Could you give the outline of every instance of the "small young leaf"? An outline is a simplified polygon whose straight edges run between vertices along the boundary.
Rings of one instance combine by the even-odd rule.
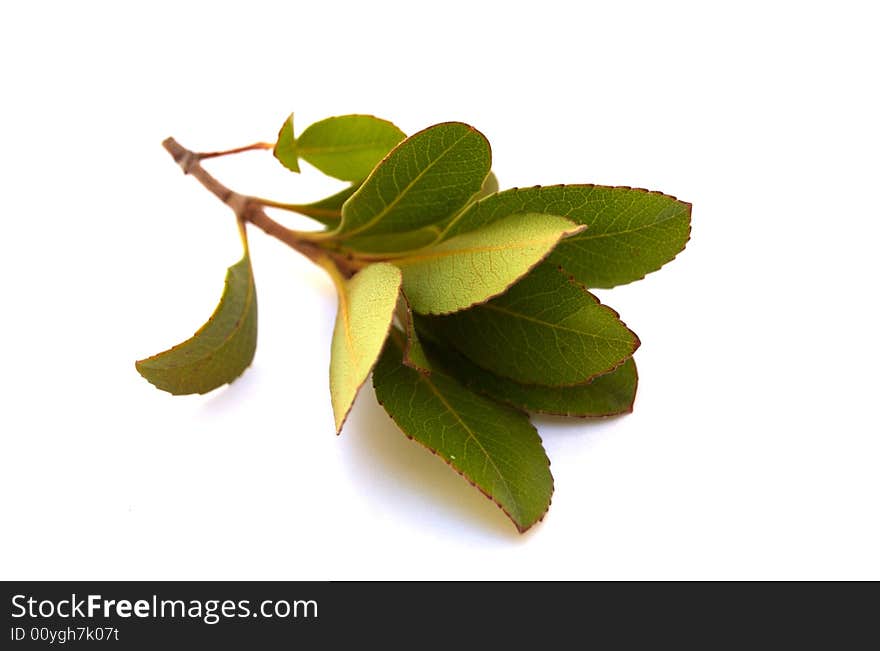
[[[405,138],[405,134],[391,122],[367,115],[347,115],[324,119],[307,127],[296,142],[299,156],[327,175],[346,181],[359,181],[367,177],[378,162],[398,143]]]
[[[294,134],[293,117],[292,112],[289,117],[284,122],[278,134],[277,140],[273,152],[274,156],[288,169],[296,173],[300,172],[296,142]]]
[[[499,401],[530,412],[566,416],[589,417],[606,417],[631,412],[635,397],[638,379],[634,360],[630,358],[614,371],[597,377],[587,384],[559,387],[523,384],[496,375],[478,366],[460,354],[448,348],[441,348],[427,340],[421,345],[430,352],[431,364],[439,367],[470,389]]]
[[[523,383],[550,386],[565,386],[583,384],[618,367],[633,354],[639,344],[638,338],[620,320],[614,311],[603,305],[583,287],[569,280],[546,261],[533,270],[505,294],[489,302],[458,313],[432,319],[427,328],[480,366],[498,375]]]
[[[401,292],[397,308],[398,319],[406,336],[402,362],[407,366],[423,373],[430,373],[432,369],[415,327],[414,316],[405,295]]]
[[[562,217],[543,214],[519,214],[496,221],[482,229],[464,234],[431,247],[392,260],[403,272],[404,290],[415,312],[430,314],[444,314],[454,312],[485,301],[503,292],[545,257],[563,237],[578,232],[583,228]]]
[[[393,257],[401,253],[423,248],[432,244],[437,240],[441,232],[437,226],[431,225],[418,229],[393,233],[370,234],[363,236],[356,236],[345,240],[344,246],[348,250],[374,257]]]
[[[307,216],[331,228],[338,226],[341,219],[341,208],[345,201],[357,191],[359,184],[353,184],[334,194],[321,200],[306,204],[291,204],[289,208],[299,213]]]
[[[445,123],[433,126],[404,140],[375,168],[360,188],[343,207],[343,221],[333,237],[346,237],[398,233],[416,230],[445,220],[463,206],[481,187],[490,170],[491,154],[488,142],[482,134],[468,125],[460,123]]]
[[[197,393],[202,394],[233,381],[251,364],[255,352],[257,337],[257,307],[254,283],[249,256],[246,252],[244,257],[227,271],[224,290],[219,304],[209,321],[188,340],[168,350],[146,359],[136,362],[136,368],[141,375],[158,388],[176,395]]]
[[[402,334],[394,330],[373,373],[373,382],[378,400],[406,436],[417,441],[439,456],[502,508],[522,533],[543,517],[548,508],[553,490],[553,480],[549,470],[549,462],[537,432],[524,414],[473,393],[454,380],[441,373],[423,374],[401,364]]]
[[[471,200],[476,201],[498,192],[499,190],[499,183],[496,175],[490,171],[490,172],[484,181],[480,191]]]
[[[336,280],[339,296],[338,310],[331,345],[330,383],[331,399],[337,433],[341,430],[348,413],[361,385],[365,382],[381,351],[392,323],[401,283],[401,273],[395,266],[385,263],[378,263],[366,267],[349,280],[343,280],[336,269],[329,270]]]
[[[569,185],[506,190],[476,203],[459,215],[447,228],[444,239],[477,229],[513,213],[538,212],[556,214],[588,226],[587,230],[561,243],[551,256],[551,261],[562,266],[588,287],[606,288],[635,281],[656,270],[675,257],[684,247],[689,237],[691,205],[661,193],[625,187],[609,187],[590,185]]]

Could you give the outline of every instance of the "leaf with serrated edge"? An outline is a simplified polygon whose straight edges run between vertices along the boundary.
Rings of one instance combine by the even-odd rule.
[[[326,174],[344,181],[360,181],[367,177],[376,165],[396,145],[405,138],[405,134],[391,122],[369,115],[344,115],[325,119],[308,126],[297,139],[298,156]]]
[[[592,185],[562,185],[507,190],[488,197],[472,205],[448,225],[442,240],[481,228],[512,213],[543,212],[564,216],[589,227],[586,231],[563,242],[552,254],[551,261],[562,266],[588,287],[608,288],[638,280],[667,263],[683,250],[690,234],[691,204],[661,193],[626,187],[611,187]]]
[[[618,367],[634,353],[639,344],[638,338],[619,319],[615,312],[602,304],[582,286],[570,280],[548,262],[539,265],[503,295],[487,303],[458,313],[431,319],[430,330],[482,367],[498,375],[523,383],[550,386],[565,386],[583,384]]]
[[[223,293],[217,308],[209,320],[188,340],[164,352],[136,362],[137,371],[156,387],[175,395],[203,394],[231,382],[241,375],[253,360],[257,338],[257,309],[254,283],[249,256],[246,252],[242,259],[228,269]]]
[[[331,399],[337,432],[341,431],[343,425],[361,385],[365,382],[381,351],[392,323],[401,283],[401,273],[395,266],[385,263],[371,264],[348,280],[342,278],[330,261],[323,264],[337,283],[338,298],[338,310],[331,343],[330,383]]]
[[[293,114],[291,113],[284,123],[279,131],[276,143],[273,149],[273,153],[276,159],[289,170],[298,173],[300,172],[296,142],[294,134],[293,119]]]
[[[416,230],[445,220],[467,203],[469,199],[481,189],[483,182],[490,170],[491,154],[488,142],[480,132],[466,124],[452,122],[435,125],[404,140],[374,169],[358,191],[347,201],[342,210],[343,216],[339,229],[331,234],[334,238],[398,233]]]
[[[428,314],[448,314],[488,300],[504,291],[548,255],[563,237],[579,232],[583,228],[562,217],[543,214],[519,214],[497,221],[480,230],[467,233],[422,250],[391,260],[403,270],[404,289],[411,306],[416,312]]]
[[[441,369],[472,390],[509,405],[529,412],[574,417],[607,417],[631,412],[635,398],[638,380],[636,365],[632,357],[615,370],[595,378],[590,383],[574,386],[552,387],[520,383],[494,374],[480,367],[452,349],[438,346],[428,337],[419,347],[430,352],[430,364]]]
[[[549,468],[549,462],[539,436],[525,414],[473,393],[451,378],[441,373],[423,374],[400,363],[403,334],[394,329],[373,373],[373,382],[378,400],[405,435],[420,443],[439,456],[501,508],[510,518],[521,533],[545,516],[553,491],[553,481]]]

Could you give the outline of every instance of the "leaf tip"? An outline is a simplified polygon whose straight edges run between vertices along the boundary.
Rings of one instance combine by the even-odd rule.
[[[577,224],[571,220],[567,220],[573,222],[574,226],[562,232],[562,237],[566,237],[574,235],[582,232],[588,229],[588,224]]]
[[[147,362],[149,358],[143,358],[145,359],[136,360],[134,363],[135,368],[139,375],[140,375],[149,382],[150,379],[145,368],[145,362]]]
[[[335,432],[337,436],[341,435],[342,431],[354,404],[354,400],[359,392],[360,388],[359,386],[354,397],[347,405],[344,410],[340,410],[340,405],[334,401],[331,400],[334,417]]]

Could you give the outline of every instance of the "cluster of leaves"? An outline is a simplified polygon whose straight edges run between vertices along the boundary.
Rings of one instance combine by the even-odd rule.
[[[593,418],[631,412],[638,380],[633,355],[640,342],[613,310],[601,304],[587,288],[607,288],[638,280],[676,256],[689,238],[690,205],[664,194],[626,187],[575,185],[498,190],[486,137],[462,122],[437,124],[408,138],[392,123],[369,116],[338,116],[311,125],[296,138],[291,115],[281,129],[273,153],[284,166],[298,173],[301,160],[351,185],[332,197],[314,203],[287,206],[320,222],[325,229],[298,235],[328,255],[315,259],[332,276],[340,298],[331,347],[330,390],[337,431],[341,429],[358,391],[371,373],[378,400],[404,433],[438,455],[503,509],[521,532],[545,515],[554,489],[548,460],[528,412]],[[207,392],[238,377],[252,361],[256,344],[257,322],[254,283],[245,239],[245,257],[229,269],[221,303],[207,324],[185,343],[136,364],[140,373],[157,387],[175,394]]]

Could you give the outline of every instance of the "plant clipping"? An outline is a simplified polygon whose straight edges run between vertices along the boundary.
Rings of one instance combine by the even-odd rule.
[[[675,257],[689,239],[691,205],[661,193],[627,187],[565,185],[498,190],[488,140],[472,126],[456,122],[437,124],[409,137],[388,121],[365,115],[336,116],[314,123],[295,137],[292,114],[282,125],[276,143],[259,143],[227,151],[195,153],[169,137],[163,144],[176,163],[234,211],[243,245],[243,257],[228,269],[221,301],[208,321],[187,341],[135,364],[140,374],[158,388],[176,395],[209,392],[238,378],[253,361],[257,339],[257,302],[247,238],[249,224],[290,246],[326,271],[338,291],[338,308],[330,352],[330,398],[338,434],[359,390],[371,373],[377,399],[404,434],[435,453],[500,507],[522,533],[546,514],[554,491],[549,461],[528,413],[600,418],[632,411],[638,377],[633,356],[640,341],[613,311],[588,291],[637,281]],[[348,185],[337,194],[312,203],[288,204],[233,192],[204,169],[204,159],[256,149],[271,150],[285,168],[299,173],[301,160]],[[323,228],[304,232],[285,227],[266,214],[265,207],[285,209],[317,220]]]

